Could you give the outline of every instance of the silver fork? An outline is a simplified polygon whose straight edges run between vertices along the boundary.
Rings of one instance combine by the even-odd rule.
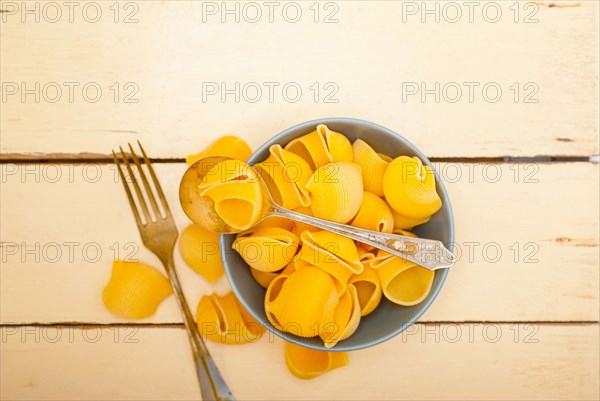
[[[138,141],[144,163],[150,175],[164,211],[165,218],[161,214],[156,200],[138,157],[129,143],[130,154],[145,189],[145,198],[131,166],[129,158],[120,146],[120,159],[112,152],[114,160],[120,175],[144,245],[160,259],[168,276],[181,311],[183,315],[185,325],[192,349],[197,374],[203,400],[234,400],[232,393],[222,377],[207,348],[198,330],[183,294],[173,261],[173,250],[178,234],[176,226],[165,197],[151,164],[140,142]],[[125,168],[135,192],[139,207],[144,220],[140,217],[140,211],[137,206],[122,169]],[[145,199],[147,199],[153,211],[152,217]]]

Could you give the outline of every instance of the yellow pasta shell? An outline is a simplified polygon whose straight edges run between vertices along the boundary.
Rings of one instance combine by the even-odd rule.
[[[188,266],[197,273],[203,276],[208,282],[212,283],[221,277],[224,273],[223,265],[221,260],[219,242],[219,234],[208,231],[196,224],[191,224],[183,230],[179,240],[179,247],[180,253],[183,259]]]
[[[375,152],[367,143],[360,139],[357,139],[353,144],[353,149],[354,157],[353,161],[361,167],[365,190],[373,193],[379,196],[384,196],[383,185],[383,180],[384,174],[391,160],[388,156],[382,155]]]
[[[394,229],[393,233],[399,235],[407,236],[415,238],[417,238],[417,235],[409,231],[400,229]]]
[[[326,348],[332,348],[340,341],[347,339],[355,332],[359,325],[361,316],[361,308],[358,297],[357,291],[354,285],[349,284],[345,292],[340,296],[338,304],[336,308],[333,321],[326,328],[332,328],[320,334]]]
[[[208,296],[203,296],[198,305],[196,319],[199,332],[205,337],[213,341],[228,344],[242,344],[258,340],[265,330],[259,323],[255,321],[239,302],[233,293],[229,293],[222,297],[212,294]]]
[[[354,274],[360,274],[364,268],[360,261],[357,249],[355,244],[351,239],[326,231],[316,231],[314,232],[304,231],[301,236],[303,244],[298,257],[304,262],[317,267],[330,274],[334,281],[337,293],[340,295],[346,291],[346,285],[350,277]]]
[[[293,209],[302,206],[309,206],[310,202],[309,194],[306,185],[313,173],[312,169],[306,161],[299,156],[293,153],[283,149],[280,145],[274,145],[269,148],[270,153],[269,157],[264,161],[256,164],[254,167],[263,179],[275,201],[282,206],[289,209]]]
[[[360,168],[357,164],[346,162],[333,162],[325,165],[316,170],[307,185],[311,199],[311,209],[314,216],[320,218],[340,223],[347,223],[355,217],[360,208],[363,196],[363,183]]]
[[[291,374],[301,379],[308,380],[319,376],[337,368],[347,365],[349,362],[349,358],[347,352],[330,352],[310,349],[286,341],[285,348],[285,357],[286,365]]]
[[[392,212],[386,202],[374,193],[365,191],[363,197],[359,211],[353,220],[351,224],[353,226],[375,231],[390,233],[393,231],[394,222]]]
[[[224,156],[243,161],[247,160],[250,156],[252,152],[247,143],[239,137],[228,135],[219,138],[213,142],[203,151],[197,154],[191,155],[186,158],[186,162],[189,166],[201,158],[213,156]]]
[[[396,210],[391,209],[393,217],[394,223],[394,229],[409,230],[416,226],[423,224],[429,221],[431,216],[421,217],[410,217],[404,216],[395,211]]]
[[[145,264],[137,262],[113,261],[112,272],[109,282],[103,292],[103,303],[108,310],[117,316],[128,319],[142,319],[153,315],[161,302],[173,292],[169,280],[157,270]]]
[[[400,156],[393,160],[389,165],[384,174],[384,191],[385,197],[389,205],[398,213],[404,216],[418,218],[424,218],[432,215],[440,209],[442,205],[441,200],[436,191],[434,174],[430,167],[423,164],[418,157],[414,157]]]
[[[265,309],[282,330],[303,337],[311,337],[319,335],[327,323],[332,321],[338,302],[338,298],[333,280],[328,274],[316,267],[309,266],[292,272],[289,276],[281,275],[271,282],[265,298]],[[279,291],[274,287],[282,285]]]
[[[271,304],[276,300],[280,293],[283,285],[289,276],[289,274],[281,274],[272,279],[267,288],[264,301],[265,313],[270,323],[277,329],[283,331],[283,327],[279,321],[278,317],[269,309]]]
[[[374,269],[369,266],[370,260],[374,259],[374,255],[370,253],[366,253],[365,255],[371,255],[366,257],[363,263],[364,269],[362,273],[352,276],[349,280],[349,284],[352,284],[356,289],[361,311],[361,316],[365,316],[374,311],[381,301],[382,295],[382,287],[378,276]]]
[[[374,252],[373,254],[374,247],[358,242],[356,242],[356,245],[359,257],[360,262],[363,263],[363,266],[376,256]]]
[[[254,231],[262,228],[275,227],[281,228],[289,231],[293,231],[294,227],[294,221],[286,218],[275,216],[270,216],[261,221],[250,229],[250,230]]]
[[[301,157],[309,164],[312,169],[315,169],[328,163],[333,162],[331,155],[329,152],[324,138],[315,130],[315,131],[293,140],[285,146],[285,149]]]
[[[331,130],[324,124],[318,125],[316,130],[325,140],[326,146],[333,162],[353,162],[353,148],[347,137],[340,133]]]
[[[292,140],[284,149],[294,153],[304,159],[310,166],[314,170],[328,163],[335,162],[353,162],[353,151],[352,146],[347,138],[343,135],[337,132],[330,130],[324,123],[317,126],[316,130],[299,138]]]
[[[219,163],[209,170],[198,185],[200,196],[209,198],[214,202],[216,214],[228,225],[237,230],[242,231],[248,229],[258,221],[262,212],[262,194],[258,176],[247,164],[237,160],[227,160]]]
[[[371,265],[375,270],[380,280],[385,297],[398,305],[410,306],[418,304],[426,298],[430,291],[433,283],[435,272],[380,250],[376,258],[371,261]]]
[[[246,262],[249,265],[254,269],[265,272],[274,272],[282,269],[290,263],[294,258],[297,252],[299,245],[299,239],[296,235],[289,231],[278,227],[268,227],[257,230],[253,230],[248,234],[240,234],[233,243],[232,248],[239,253]]]
[[[305,231],[319,231],[320,229],[312,225],[296,221],[294,221],[293,232],[301,239],[301,234]],[[293,210],[295,211],[309,216],[313,216],[312,211],[309,207],[300,207]]]

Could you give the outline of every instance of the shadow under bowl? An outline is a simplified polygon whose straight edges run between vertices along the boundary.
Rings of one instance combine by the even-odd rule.
[[[448,273],[448,269],[441,269],[436,271],[431,291],[424,301],[415,306],[401,306],[388,301],[384,296],[376,310],[361,319],[360,325],[354,334],[331,349],[325,348],[320,337],[306,338],[283,332],[273,327],[267,319],[264,309],[265,289],[256,282],[251,273],[250,268],[231,247],[236,235],[225,234],[220,237],[222,259],[227,277],[234,292],[242,304],[259,323],[283,339],[311,349],[327,351],[354,351],[378,344],[394,337],[416,322],[432,303],[438,294]],[[432,168],[436,176],[437,191],[442,200],[442,207],[429,221],[413,230],[419,237],[440,240],[452,251],[454,242],[454,225],[452,211],[447,192],[429,159],[412,144],[400,135],[388,129],[373,123],[361,120],[348,118],[324,118],[303,123],[290,128],[273,137],[254,152],[248,160],[248,164],[253,165],[267,158],[269,154],[269,147],[275,144],[284,146],[292,140],[315,130],[317,125],[325,124],[334,131],[342,133],[352,142],[361,138],[376,151],[394,158],[401,155],[416,156]]]

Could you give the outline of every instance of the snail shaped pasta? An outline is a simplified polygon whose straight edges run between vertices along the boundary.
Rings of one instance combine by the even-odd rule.
[[[209,170],[198,185],[200,196],[210,198],[214,203],[215,211],[224,223],[238,231],[242,231],[247,229],[257,222],[261,215],[263,202],[259,178],[254,170],[243,162],[236,160],[226,160],[217,164]]]
[[[431,216],[421,217],[410,217],[404,216],[396,212],[395,210],[391,209],[393,215],[394,225],[394,229],[406,230],[410,230],[416,226],[426,223],[430,220]]]
[[[334,320],[335,311],[339,301],[333,280],[325,271],[313,266],[307,266],[294,271],[288,275],[282,274],[278,276],[270,283],[265,295],[265,311],[268,319],[277,329],[302,337],[313,337],[325,332]]]
[[[212,156],[224,156],[243,161],[247,160],[250,156],[252,152],[247,143],[239,137],[230,135],[226,136],[222,136],[213,142],[203,151],[197,154],[191,155],[186,158],[186,163],[189,165],[202,158]]]
[[[381,301],[382,295],[382,287],[378,276],[375,270],[370,265],[370,261],[376,256],[369,252],[364,252],[361,256],[361,262],[365,268],[362,273],[354,275],[349,279],[349,283],[355,287],[360,307],[360,315],[365,316],[374,311]]]
[[[363,197],[363,185],[361,171],[360,167],[356,164],[348,162],[332,162],[318,168],[308,182],[307,187],[310,192],[311,206],[312,213],[315,217],[341,223],[346,223],[353,219],[358,212],[360,208]]]
[[[297,155],[284,149],[279,145],[274,145],[269,148],[270,156],[262,162],[258,163],[254,166],[256,170],[262,177],[275,201],[282,206],[289,209],[293,209],[302,206],[306,207],[310,205],[310,200],[308,191],[305,187],[313,173],[312,169],[304,159]]]
[[[292,261],[297,252],[300,240],[296,235],[289,231],[282,228],[274,227],[266,227],[240,234],[232,244],[232,248],[240,254],[247,264],[256,270],[266,272],[274,272],[282,269]]]
[[[293,231],[300,239],[303,231],[319,231],[320,229],[316,227],[309,224],[304,223],[297,221],[293,221]],[[310,207],[303,207],[294,209],[294,211],[310,216],[313,216],[312,211]]]
[[[424,300],[430,292],[433,283],[435,272],[415,264],[399,257],[394,256],[384,251],[379,250],[376,257],[370,261],[371,267],[376,271],[383,289],[383,293],[387,299],[399,305],[408,306],[416,305]]]
[[[345,292],[348,281],[353,274],[361,274],[364,268],[360,261],[357,249],[355,243],[351,239],[326,231],[304,231],[301,236],[303,245],[299,254],[299,259],[305,263],[316,266],[333,277],[336,290],[340,296]],[[296,262],[296,269],[301,270],[299,266],[300,262]]]
[[[391,162],[385,171],[383,183],[383,188],[386,200],[392,208],[398,213],[403,216],[415,218],[424,218],[432,215],[440,209],[442,205],[441,200],[436,191],[435,178],[433,171],[429,166],[424,165],[418,157],[399,156]]]
[[[204,277],[208,282],[212,283],[221,277],[224,273],[223,265],[221,260],[219,244],[219,234],[207,230],[196,224],[192,224],[183,230],[179,242],[179,249],[182,257],[186,264],[196,272]]]
[[[196,322],[200,333],[211,340],[216,342],[228,344],[241,344],[258,341],[265,329],[249,315],[232,292],[231,292],[222,297],[212,294],[208,296],[203,296],[200,301],[197,308]]]
[[[261,228],[265,228],[274,227],[281,228],[289,231],[293,231],[294,227],[294,221],[289,219],[277,216],[270,216],[261,221],[257,224],[252,227],[251,230],[257,230]]]
[[[153,315],[162,301],[172,293],[172,289],[168,279],[157,270],[145,264],[137,262],[114,261],[110,280],[103,292],[103,303],[108,310],[117,316],[128,319],[142,319]]]
[[[352,284],[348,284],[344,293],[339,298],[338,304],[334,313],[333,322],[324,326],[324,332],[320,333],[319,335],[323,341],[326,348],[333,348],[338,342],[348,338],[355,332],[359,325],[361,316],[361,308],[356,287]]]
[[[324,123],[317,126],[316,130],[299,138],[293,140],[285,146],[285,149],[296,154],[305,160],[313,170],[332,162],[353,162],[353,150],[349,140],[343,135],[337,132],[330,130]]]
[[[389,207],[385,201],[375,194],[370,192],[365,191],[363,197],[360,208],[357,214],[354,218],[351,224],[353,226],[379,232],[392,233],[394,226],[394,221],[391,209]]]
[[[285,343],[285,359],[287,367],[291,374],[301,379],[311,379],[319,376],[337,368],[347,365],[349,362],[349,358],[347,352],[331,352],[315,350],[307,348],[288,342]]]
[[[360,166],[362,170],[363,179],[365,190],[373,193],[380,197],[384,196],[383,181],[384,174],[392,159],[385,155],[376,153],[367,143],[360,139],[357,139],[353,144],[354,162]]]
[[[295,266],[293,261],[283,269],[279,271],[273,272],[266,272],[258,270],[251,268],[251,273],[253,277],[257,283],[266,289],[273,280],[280,275],[288,275],[295,271]]]

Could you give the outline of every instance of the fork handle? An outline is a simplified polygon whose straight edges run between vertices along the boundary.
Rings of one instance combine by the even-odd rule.
[[[167,259],[162,261],[170,281],[179,306],[184,318],[184,322],[193,353],[194,360],[203,400],[216,400],[214,401],[236,400],[235,399],[213,360],[199,332],[195,321],[190,311],[182,291],[181,286],[174,265],[172,254]]]

